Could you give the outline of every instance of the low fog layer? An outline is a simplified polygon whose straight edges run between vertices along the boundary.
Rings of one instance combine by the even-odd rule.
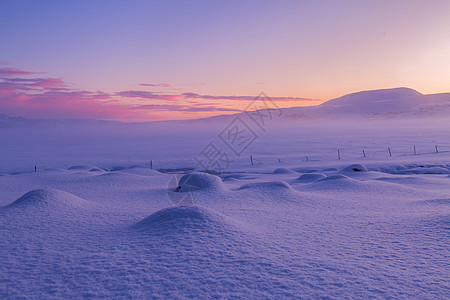
[[[152,160],[155,168],[173,168],[196,167],[194,159],[212,142],[215,147],[228,154],[232,162],[230,167],[248,163],[250,154],[261,163],[266,161],[289,160],[301,161],[306,159],[319,160],[337,158],[337,149],[343,157],[360,157],[364,150],[369,158],[382,158],[390,147],[392,155],[410,155],[416,149],[416,154],[436,152],[436,145],[443,151],[450,150],[449,130],[450,119],[443,109],[440,114],[435,114],[437,103],[442,106],[449,94],[424,96],[415,91],[403,88],[356,93],[329,101],[317,107],[263,110],[196,120],[137,123],[124,123],[113,121],[83,120],[33,120],[3,115],[0,119],[0,137],[5,146],[0,149],[0,173],[29,172],[38,164],[39,169],[54,168],[68,168],[75,165],[95,165],[109,169],[133,165],[143,166]],[[236,154],[226,137],[236,129],[240,131],[246,130],[253,140]],[[310,110],[308,117],[298,112]],[[442,100],[430,101],[430,97]],[[425,107],[434,107],[426,111]]]

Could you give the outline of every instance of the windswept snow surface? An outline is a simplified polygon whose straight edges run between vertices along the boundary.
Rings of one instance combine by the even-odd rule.
[[[335,298],[344,299],[357,298],[450,299],[450,146],[450,128],[425,124],[415,127],[410,123],[394,126],[390,123],[325,125],[318,123],[269,128],[239,157],[229,155],[233,162],[219,176],[202,172],[193,159],[222,129],[176,128],[158,133],[152,128],[130,126],[87,130],[48,128],[39,129],[7,128],[0,130],[2,145],[0,171],[0,298],[33,298],[37,299],[98,297],[111,298]],[[248,155],[253,155],[254,165],[249,162]],[[417,149],[417,155],[412,155],[413,144]],[[439,153],[434,152],[436,143],[440,146]],[[155,170],[148,168],[151,159]],[[388,146],[392,151],[392,158],[387,151]]]

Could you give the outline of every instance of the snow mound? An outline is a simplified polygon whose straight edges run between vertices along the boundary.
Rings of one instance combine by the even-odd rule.
[[[223,175],[223,180],[228,180],[232,179],[241,180],[248,180],[255,179],[255,177],[250,176],[246,173],[242,174],[237,173],[233,174],[228,174],[224,176]]]
[[[354,180],[349,177],[341,174],[337,174],[335,175],[331,175],[321,179],[318,181],[322,181],[339,180]]]
[[[418,168],[414,168],[401,170],[397,173],[402,174],[450,174],[450,172],[448,169],[441,167],[416,167]]]
[[[20,207],[35,207],[60,208],[64,207],[67,208],[82,208],[87,206],[91,203],[72,194],[62,191],[58,190],[42,189],[34,190],[28,192],[19,198],[9,205],[5,206],[5,208]]]
[[[132,177],[127,174],[121,172],[113,171],[109,171],[102,174],[96,175],[96,177],[101,178],[116,179],[120,180],[121,179],[125,179],[128,177]]]
[[[322,172],[335,172],[339,170],[336,168],[325,168],[327,169],[323,169]]]
[[[445,198],[443,199],[437,199],[421,200],[417,202],[418,204],[433,205],[450,205],[450,200],[449,198]]]
[[[321,173],[310,173],[308,174],[304,174],[297,178],[297,181],[304,183],[307,183],[316,181],[322,179],[326,177],[326,175]]]
[[[205,173],[190,173],[182,176],[178,183],[177,192],[190,192],[194,190],[211,191],[217,191],[223,189],[223,183],[220,177],[211,174]]]
[[[0,208],[0,219],[8,225],[9,230],[17,232],[25,232],[31,236],[42,238],[60,235],[65,238],[70,234],[85,230],[91,230],[95,224],[99,224],[98,213],[102,211],[104,207],[94,202],[89,201],[66,192],[60,190],[44,189],[31,190],[10,204]]]
[[[369,170],[364,165],[358,164],[353,164],[349,166],[343,169],[342,168],[342,172],[366,172]]]
[[[269,182],[258,182],[245,184],[239,187],[238,190],[252,189],[265,190],[274,190],[278,189],[289,190],[293,188],[287,183],[283,181],[271,181]]]
[[[394,175],[390,177],[379,177],[374,179],[374,180],[387,182],[396,183],[404,185],[430,185],[434,183],[435,181],[431,179],[422,177],[423,176],[399,175]]]
[[[273,174],[291,174],[296,173],[296,172],[290,169],[286,168],[278,168],[274,170]]]
[[[310,173],[317,172],[318,170],[313,168],[303,167],[299,168],[293,168],[294,171],[298,173]]]
[[[133,167],[133,168],[124,169],[117,172],[128,174],[138,175],[145,176],[156,176],[161,175],[161,173],[155,170],[148,168],[137,167]]]
[[[178,231],[181,229],[195,228],[205,230],[209,229],[213,230],[217,230],[235,227],[232,223],[233,223],[227,216],[208,208],[200,206],[175,206],[160,210],[154,213],[135,224],[133,227],[138,230],[153,230]]]
[[[69,168],[68,169],[68,170],[75,171],[89,171],[89,170],[97,168],[98,167],[92,166],[76,165],[74,166],[73,166]]]
[[[123,186],[129,184],[131,185],[136,183],[136,180],[145,180],[146,178],[145,176],[131,173],[128,173],[120,171],[116,171],[112,172],[93,172],[92,175],[94,175],[90,178],[91,182],[105,183],[112,184],[122,185]]]

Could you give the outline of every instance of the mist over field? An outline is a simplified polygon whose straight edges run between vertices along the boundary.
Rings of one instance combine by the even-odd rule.
[[[305,108],[271,109],[258,112],[246,111],[236,114],[196,120],[132,123],[125,123],[113,121],[79,120],[38,120],[8,117],[4,116],[0,134],[8,146],[1,149],[2,157],[16,157],[11,161],[3,163],[1,172],[30,172],[36,164],[40,169],[53,168],[68,168],[74,165],[94,165],[107,169],[138,166],[146,167],[152,159],[156,168],[193,168],[205,171],[196,164],[195,158],[211,141],[233,158],[229,168],[238,168],[249,163],[250,154],[261,163],[271,163],[280,160],[301,164],[305,159],[333,161],[338,158],[336,150],[341,150],[343,159],[361,159],[365,150],[368,159],[389,159],[388,148],[392,149],[394,156],[408,156],[414,153],[414,145],[418,154],[436,153],[436,145],[443,151],[450,150],[450,126],[450,116],[444,108],[450,107],[450,94],[439,95],[441,100],[435,104],[425,99],[411,100],[410,95],[418,93],[404,88],[354,94],[327,102],[319,106],[306,108],[309,112],[300,114]],[[219,137],[224,130],[230,130],[230,126],[237,117],[256,137],[238,156],[227,141]],[[386,103],[390,106],[384,106],[381,114],[379,103]],[[424,112],[423,107],[429,108]]]

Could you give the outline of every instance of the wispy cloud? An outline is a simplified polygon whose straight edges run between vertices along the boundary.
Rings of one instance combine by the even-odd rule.
[[[134,98],[149,99],[159,100],[174,101],[178,100],[179,96],[180,95],[176,95],[158,94],[153,92],[143,91],[131,90],[127,90],[129,91],[124,91],[116,93],[116,95],[124,97]]]
[[[106,93],[98,92],[94,93],[70,88],[68,84],[59,78],[43,78],[34,76],[42,73],[26,71],[13,68],[0,68],[0,110],[8,114],[44,118],[116,118],[128,114],[129,108],[123,105],[112,104],[107,101],[112,97]]]
[[[17,89],[18,88],[26,89],[35,88],[66,88],[67,86],[65,82],[62,79],[58,78],[4,78],[4,83],[9,83],[16,84]]]
[[[8,90],[0,89],[0,106],[1,110],[14,115],[22,115],[30,117],[49,118],[115,118],[127,115],[127,107],[103,102],[104,99],[109,97],[101,93],[100,94],[83,91],[47,91],[37,94],[33,94],[12,90]]]
[[[154,84],[150,83],[142,83],[144,84],[140,84],[140,86],[155,87],[170,87],[170,85],[165,83]]]
[[[85,118],[135,120],[151,120],[162,119],[211,116],[220,112],[227,113],[241,111],[242,107],[238,108],[234,101],[249,101],[254,100],[255,96],[226,96],[198,94],[190,92],[173,94],[136,90],[129,90],[112,93],[107,93],[100,91],[94,92],[76,89],[72,87],[61,78],[50,78],[39,76],[40,72],[33,72],[10,67],[2,67],[0,71],[0,111],[7,114],[38,118]],[[291,97],[272,97],[272,100],[281,101],[309,101],[314,99]],[[157,84],[145,83],[140,86],[157,87],[170,87],[170,85],[161,83]],[[220,100],[229,100],[225,106]]]
[[[250,101],[255,100],[255,96],[231,96],[209,95],[203,95],[190,92],[186,92],[188,93],[183,93],[182,96],[187,99],[199,99],[220,100],[227,100],[246,101]],[[269,97],[274,101],[317,101],[318,99],[303,98],[295,97]]]
[[[240,112],[241,110],[230,108],[211,106],[203,106],[173,105],[153,104],[149,104],[147,105],[141,105],[133,107],[133,109],[147,109],[151,110],[170,111],[174,111],[197,112],[211,112],[215,111],[220,112]]]
[[[26,75],[43,74],[41,73],[34,72],[28,71],[26,71],[11,67],[2,67],[4,68],[0,68],[0,76],[11,76],[22,75]]]

